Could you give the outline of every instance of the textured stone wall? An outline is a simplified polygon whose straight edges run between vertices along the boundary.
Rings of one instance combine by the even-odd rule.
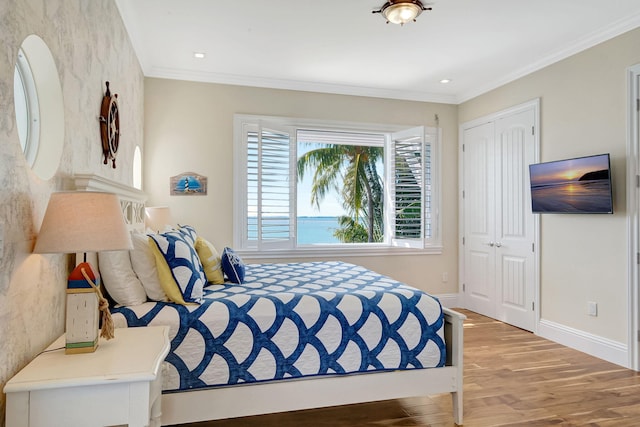
[[[0,260],[0,387],[39,352],[64,331],[65,288],[71,257],[67,255],[36,255],[31,253],[50,194],[55,191],[68,189],[70,176],[76,173],[92,173],[126,184],[132,184],[132,164],[135,145],[143,145],[143,75],[114,1],[108,0],[1,0],[0,5],[0,222],[4,224],[4,253]],[[64,122],[64,144],[61,161],[53,178],[44,182],[33,173],[22,155],[16,127],[13,100],[13,79],[16,56],[23,39],[34,33],[43,39],[51,51],[59,73],[63,96]],[[111,91],[119,95],[120,118],[122,131],[116,169],[103,164],[98,119],[105,80],[111,81]],[[5,411],[5,395],[0,393],[0,425],[4,425]]]

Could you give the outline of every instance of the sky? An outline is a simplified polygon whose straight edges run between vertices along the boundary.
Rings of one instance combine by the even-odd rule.
[[[608,169],[609,165],[609,158],[607,154],[594,156],[550,162],[531,165],[531,181],[532,185],[537,185],[561,182],[564,181],[574,181],[578,179],[586,173],[594,171]]]
[[[343,209],[341,199],[336,191],[331,191],[326,194],[321,204],[319,211],[316,206],[311,204],[311,190],[313,178],[313,171],[306,171],[305,175],[303,180],[297,182],[297,216],[328,216],[335,217],[345,215],[345,210]],[[298,144],[298,151],[297,156],[299,157],[314,147],[306,147],[305,144]]]

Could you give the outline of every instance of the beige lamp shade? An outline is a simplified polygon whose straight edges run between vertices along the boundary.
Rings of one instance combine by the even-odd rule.
[[[52,194],[48,204],[34,250],[35,253],[61,253],[92,252],[133,249],[130,236],[125,223],[118,196],[112,193],[81,191],[74,192],[58,192]]]
[[[157,207],[145,207],[145,226],[155,231],[162,232],[167,225],[173,225],[173,221],[171,215],[169,207],[165,206],[161,206]]]

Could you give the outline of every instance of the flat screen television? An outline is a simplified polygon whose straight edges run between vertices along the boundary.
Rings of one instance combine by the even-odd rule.
[[[613,205],[610,160],[609,154],[598,155],[541,163],[529,165],[531,187],[532,209],[533,213],[613,213]]]

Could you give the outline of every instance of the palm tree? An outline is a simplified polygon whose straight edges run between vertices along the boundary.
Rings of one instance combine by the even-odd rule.
[[[367,242],[381,241],[382,231],[382,178],[377,174],[376,162],[383,157],[383,147],[360,146],[336,144],[329,144],[306,152],[298,159],[297,166],[298,181],[303,180],[306,170],[314,170],[311,194],[311,203],[319,207],[327,192],[333,189],[341,193],[343,200],[343,205],[349,214],[350,220],[340,220],[343,233],[339,231],[335,234],[343,241],[347,242],[360,241],[355,230],[361,219],[366,220]]]

